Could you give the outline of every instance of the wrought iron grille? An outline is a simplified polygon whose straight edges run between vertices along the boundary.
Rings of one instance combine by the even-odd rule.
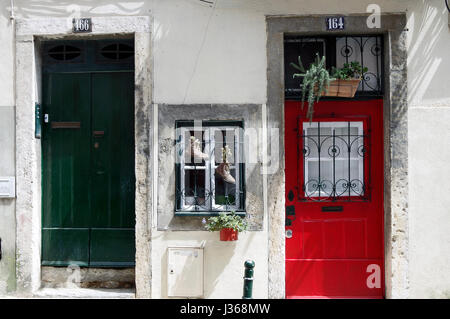
[[[383,77],[384,64],[383,53],[383,36],[379,35],[363,36],[358,36],[333,36],[311,37],[286,36],[284,41],[285,77],[285,97],[291,99],[301,99],[301,84],[302,78],[298,77],[294,79],[293,74],[298,72],[289,64],[293,62],[297,63],[299,55],[306,69],[313,62],[317,52],[321,56],[326,56],[326,64],[329,71],[333,67],[341,68],[346,63],[357,61],[364,67],[368,68],[367,72],[363,74],[362,79],[356,94],[356,98],[361,97],[379,96],[383,95],[384,90]]]
[[[368,200],[369,195],[367,186],[370,181],[370,173],[367,169],[369,154],[369,134],[364,131],[364,121],[337,121],[335,122],[302,122],[302,132],[299,136],[301,143],[299,150],[302,159],[303,173],[299,182],[302,192],[299,200],[310,201],[363,201]]]

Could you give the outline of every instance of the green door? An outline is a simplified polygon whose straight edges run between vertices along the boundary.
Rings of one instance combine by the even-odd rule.
[[[92,72],[90,73],[45,73],[43,77],[43,110],[48,117],[44,124],[42,147],[42,178],[43,196],[42,265],[65,266],[71,264],[96,267],[121,267],[134,266],[135,258],[135,241],[134,234],[135,216],[134,137],[134,72]]]

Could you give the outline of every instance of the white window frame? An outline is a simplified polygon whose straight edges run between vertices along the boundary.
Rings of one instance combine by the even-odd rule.
[[[189,145],[185,140],[188,131],[199,131],[199,127],[187,126],[183,126],[178,128],[177,144],[176,155],[180,165],[180,183],[179,187],[185,191],[185,171],[191,169],[205,169],[205,208],[191,204],[186,203],[187,197],[183,196],[180,199],[180,206],[177,211],[196,212],[194,211],[205,212],[213,212],[238,211],[240,207],[240,194],[241,190],[240,171],[240,161],[242,157],[241,151],[240,140],[239,136],[241,127],[237,126],[202,126],[201,130],[204,132],[205,146],[203,152],[209,156],[209,159],[205,160],[204,168],[192,165],[185,164],[186,154],[185,145]],[[230,170],[235,169],[235,205],[219,205],[215,203],[215,170],[218,166],[215,161],[215,131],[230,131],[234,133],[234,149],[232,150],[234,159],[234,163],[230,163]],[[208,192],[212,196],[207,196]]]

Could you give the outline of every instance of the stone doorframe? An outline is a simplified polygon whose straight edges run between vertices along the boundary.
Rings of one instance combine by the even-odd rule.
[[[151,223],[152,186],[152,172],[149,168],[152,137],[151,125],[152,121],[152,76],[151,41],[151,18],[144,16],[128,16],[124,17],[112,16],[110,17],[92,17],[92,33],[78,34],[72,33],[72,18],[61,18],[17,19],[16,24],[16,37],[15,41],[16,55],[16,114],[15,118],[16,133],[16,269],[17,289],[19,293],[32,294],[40,287],[41,255],[41,140],[35,138],[35,122],[34,105],[41,102],[41,59],[39,45],[40,39],[94,39],[99,38],[134,37],[135,43],[135,163],[136,191],[135,196],[136,230],[136,264],[135,268],[136,284],[136,298],[151,298],[151,263],[150,259]]]
[[[385,245],[385,294],[387,298],[408,298],[409,281],[408,275],[408,170],[407,135],[408,131],[407,114],[408,107],[407,98],[407,72],[406,17],[404,13],[381,14],[381,28],[370,29],[366,24],[368,14],[347,14],[345,30],[332,32],[333,35],[364,34],[384,34],[384,82],[385,86],[384,101],[384,169],[385,179],[384,183]],[[279,168],[275,174],[268,176],[269,239],[269,298],[285,298],[285,238],[284,213],[285,209],[284,150],[284,53],[283,39],[285,34],[316,36],[327,34],[325,21],[326,15],[305,15],[303,16],[266,16],[267,38],[267,79],[267,96],[268,132],[272,128],[279,128]]]

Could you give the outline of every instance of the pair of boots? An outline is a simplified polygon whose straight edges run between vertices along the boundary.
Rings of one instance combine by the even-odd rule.
[[[231,174],[229,164],[225,161],[229,151],[227,147],[222,149],[224,160],[216,169],[215,172],[221,176],[224,181],[228,183],[235,184],[235,180]],[[190,136],[190,151],[196,160],[206,160],[210,157],[201,151],[200,141],[193,136]]]

